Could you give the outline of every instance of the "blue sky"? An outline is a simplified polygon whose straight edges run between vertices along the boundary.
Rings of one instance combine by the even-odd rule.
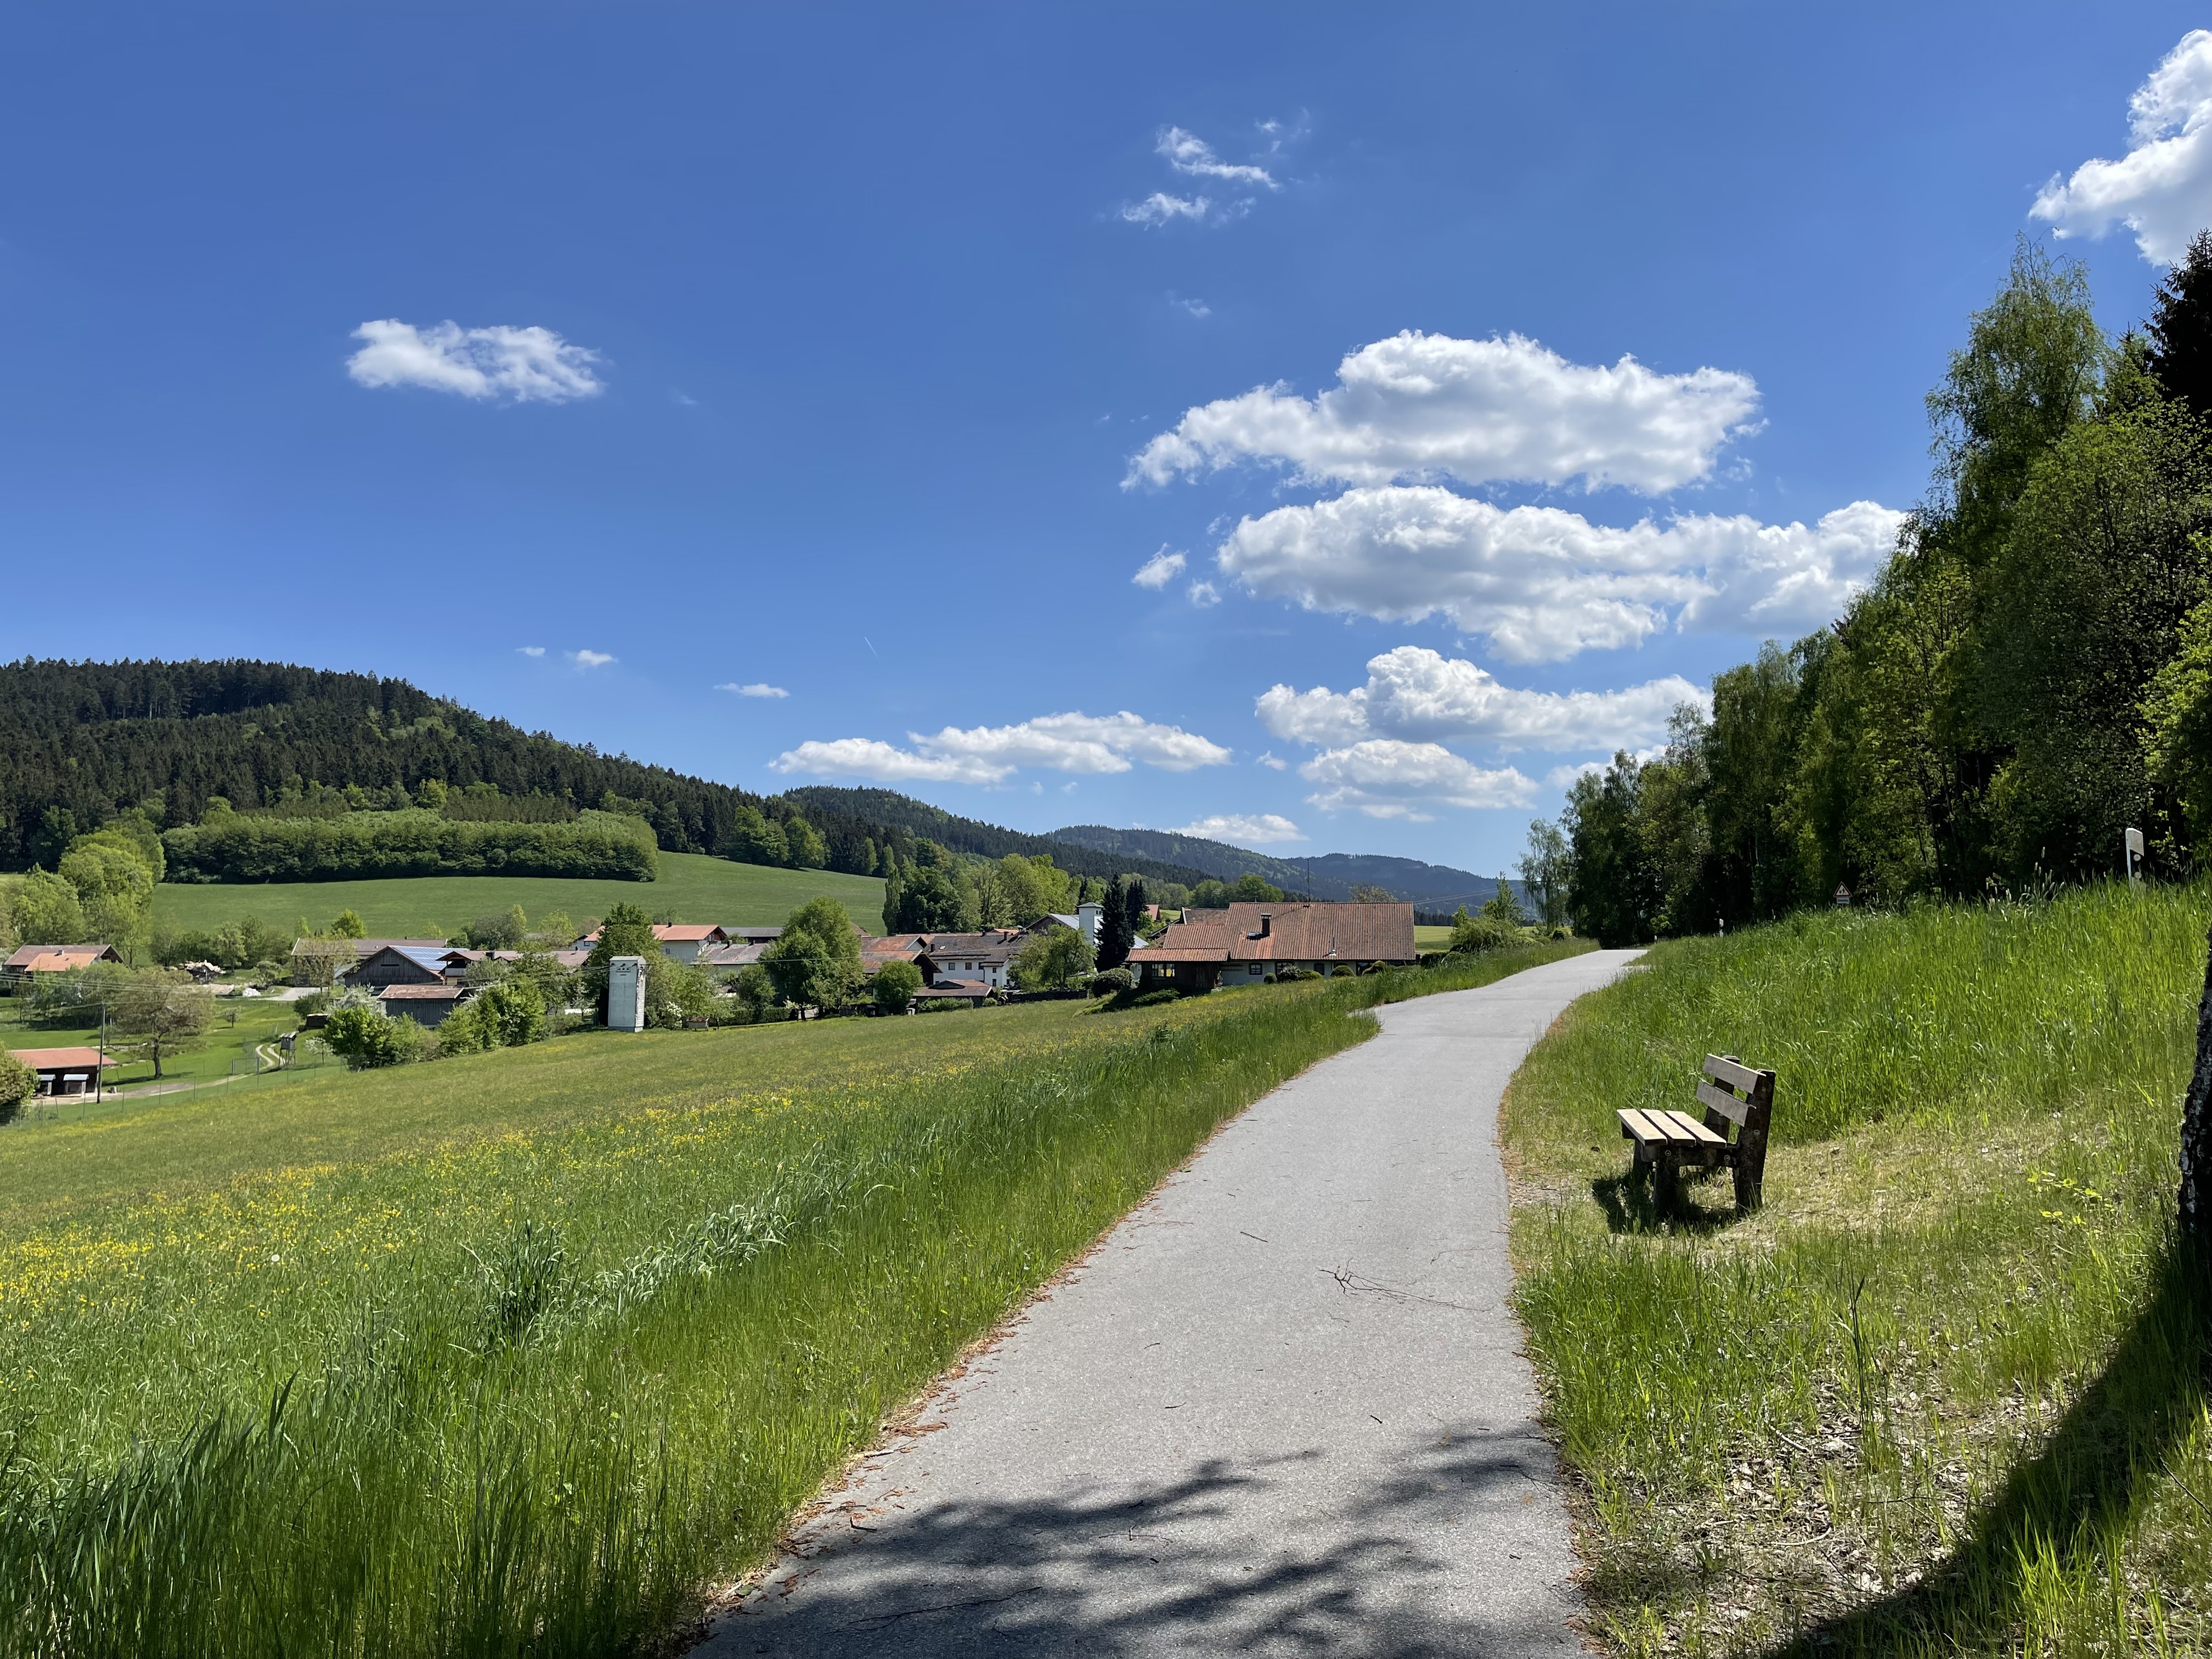
[[[528,726],[755,788],[875,781],[999,823],[1199,825],[1276,852],[1389,851],[1489,872],[1507,866],[1574,764],[1653,742],[1667,707],[1757,647],[1819,626],[1864,575],[1927,476],[1923,398],[2020,234],[2067,234],[2115,328],[2140,318],[2173,239],[2212,214],[2212,42],[2178,6],[1803,8],[863,7],[16,8],[5,21],[0,302],[12,325],[0,386],[0,656],[258,656],[393,674]]]

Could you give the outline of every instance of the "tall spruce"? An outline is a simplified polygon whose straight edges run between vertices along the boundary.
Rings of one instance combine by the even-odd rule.
[[[1133,934],[1129,918],[1127,893],[1122,881],[1117,878],[1104,893],[1097,956],[1097,966],[1103,970],[1121,967],[1127,962],[1132,951]]]
[[[2168,394],[2185,401],[2199,415],[2212,414],[2212,230],[2203,230],[2193,238],[2184,258],[2169,270],[2157,294],[2154,312],[2147,325],[2150,344],[2147,364]]]

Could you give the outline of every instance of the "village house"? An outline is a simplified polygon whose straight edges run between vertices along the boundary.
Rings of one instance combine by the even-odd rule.
[[[407,1017],[427,1028],[440,1024],[471,992],[471,988],[456,982],[434,984],[413,983],[386,983],[376,994],[383,1014],[390,1018]]]
[[[67,973],[79,970],[96,962],[121,963],[122,957],[112,946],[96,942],[74,945],[27,945],[14,951],[0,967],[0,978],[10,982],[19,981],[35,975]]]
[[[1171,925],[1156,946],[1130,959],[1143,988],[1197,990],[1263,982],[1291,968],[1329,975],[1358,970],[1374,963],[1409,966],[1417,961],[1413,906],[1409,903],[1283,902],[1237,902],[1218,910],[1185,910],[1182,921]]]
[[[1024,928],[994,928],[974,933],[944,933],[918,937],[918,951],[914,959],[923,972],[926,983],[933,988],[945,981],[982,986],[986,990],[1003,988],[1012,984],[1012,961],[1035,935]]]
[[[36,1094],[40,1097],[71,1097],[100,1092],[101,1068],[114,1064],[92,1046],[13,1050],[13,1057],[36,1074]]]
[[[718,924],[654,924],[651,930],[665,957],[688,965],[705,965],[705,958],[732,945],[732,933]],[[577,940],[577,945],[587,951],[599,940],[599,932],[595,930]],[[750,934],[765,933],[772,939],[780,930],[739,930]]]
[[[317,978],[319,965],[326,961],[333,963],[329,978],[344,978],[367,959],[388,948],[441,951],[448,946],[445,939],[350,939],[309,936],[296,939],[292,948],[293,984],[304,987],[326,981]]]

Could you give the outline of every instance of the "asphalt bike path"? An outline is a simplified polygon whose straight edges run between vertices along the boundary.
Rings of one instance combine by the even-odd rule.
[[[714,1625],[693,1659],[1173,1655],[1577,1656],[1569,1524],[1521,1333],[1508,1308],[1507,1190],[1496,1142],[1497,1107],[1513,1070],[1569,1002],[1617,976],[1637,953],[1601,951],[1520,973],[1485,988],[1417,998],[1377,1010],[1382,1034],[1279,1086],[1227,1127],[979,1358],[939,1388],[909,1431],[889,1437],[799,1528],[772,1573]]]

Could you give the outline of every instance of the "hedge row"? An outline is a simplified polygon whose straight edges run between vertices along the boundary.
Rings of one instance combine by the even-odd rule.
[[[461,874],[607,878],[649,881],[658,877],[653,831],[641,818],[588,810],[562,823],[455,821],[433,811],[350,812],[337,818],[287,818],[226,813],[163,834],[170,881],[270,882]]]

